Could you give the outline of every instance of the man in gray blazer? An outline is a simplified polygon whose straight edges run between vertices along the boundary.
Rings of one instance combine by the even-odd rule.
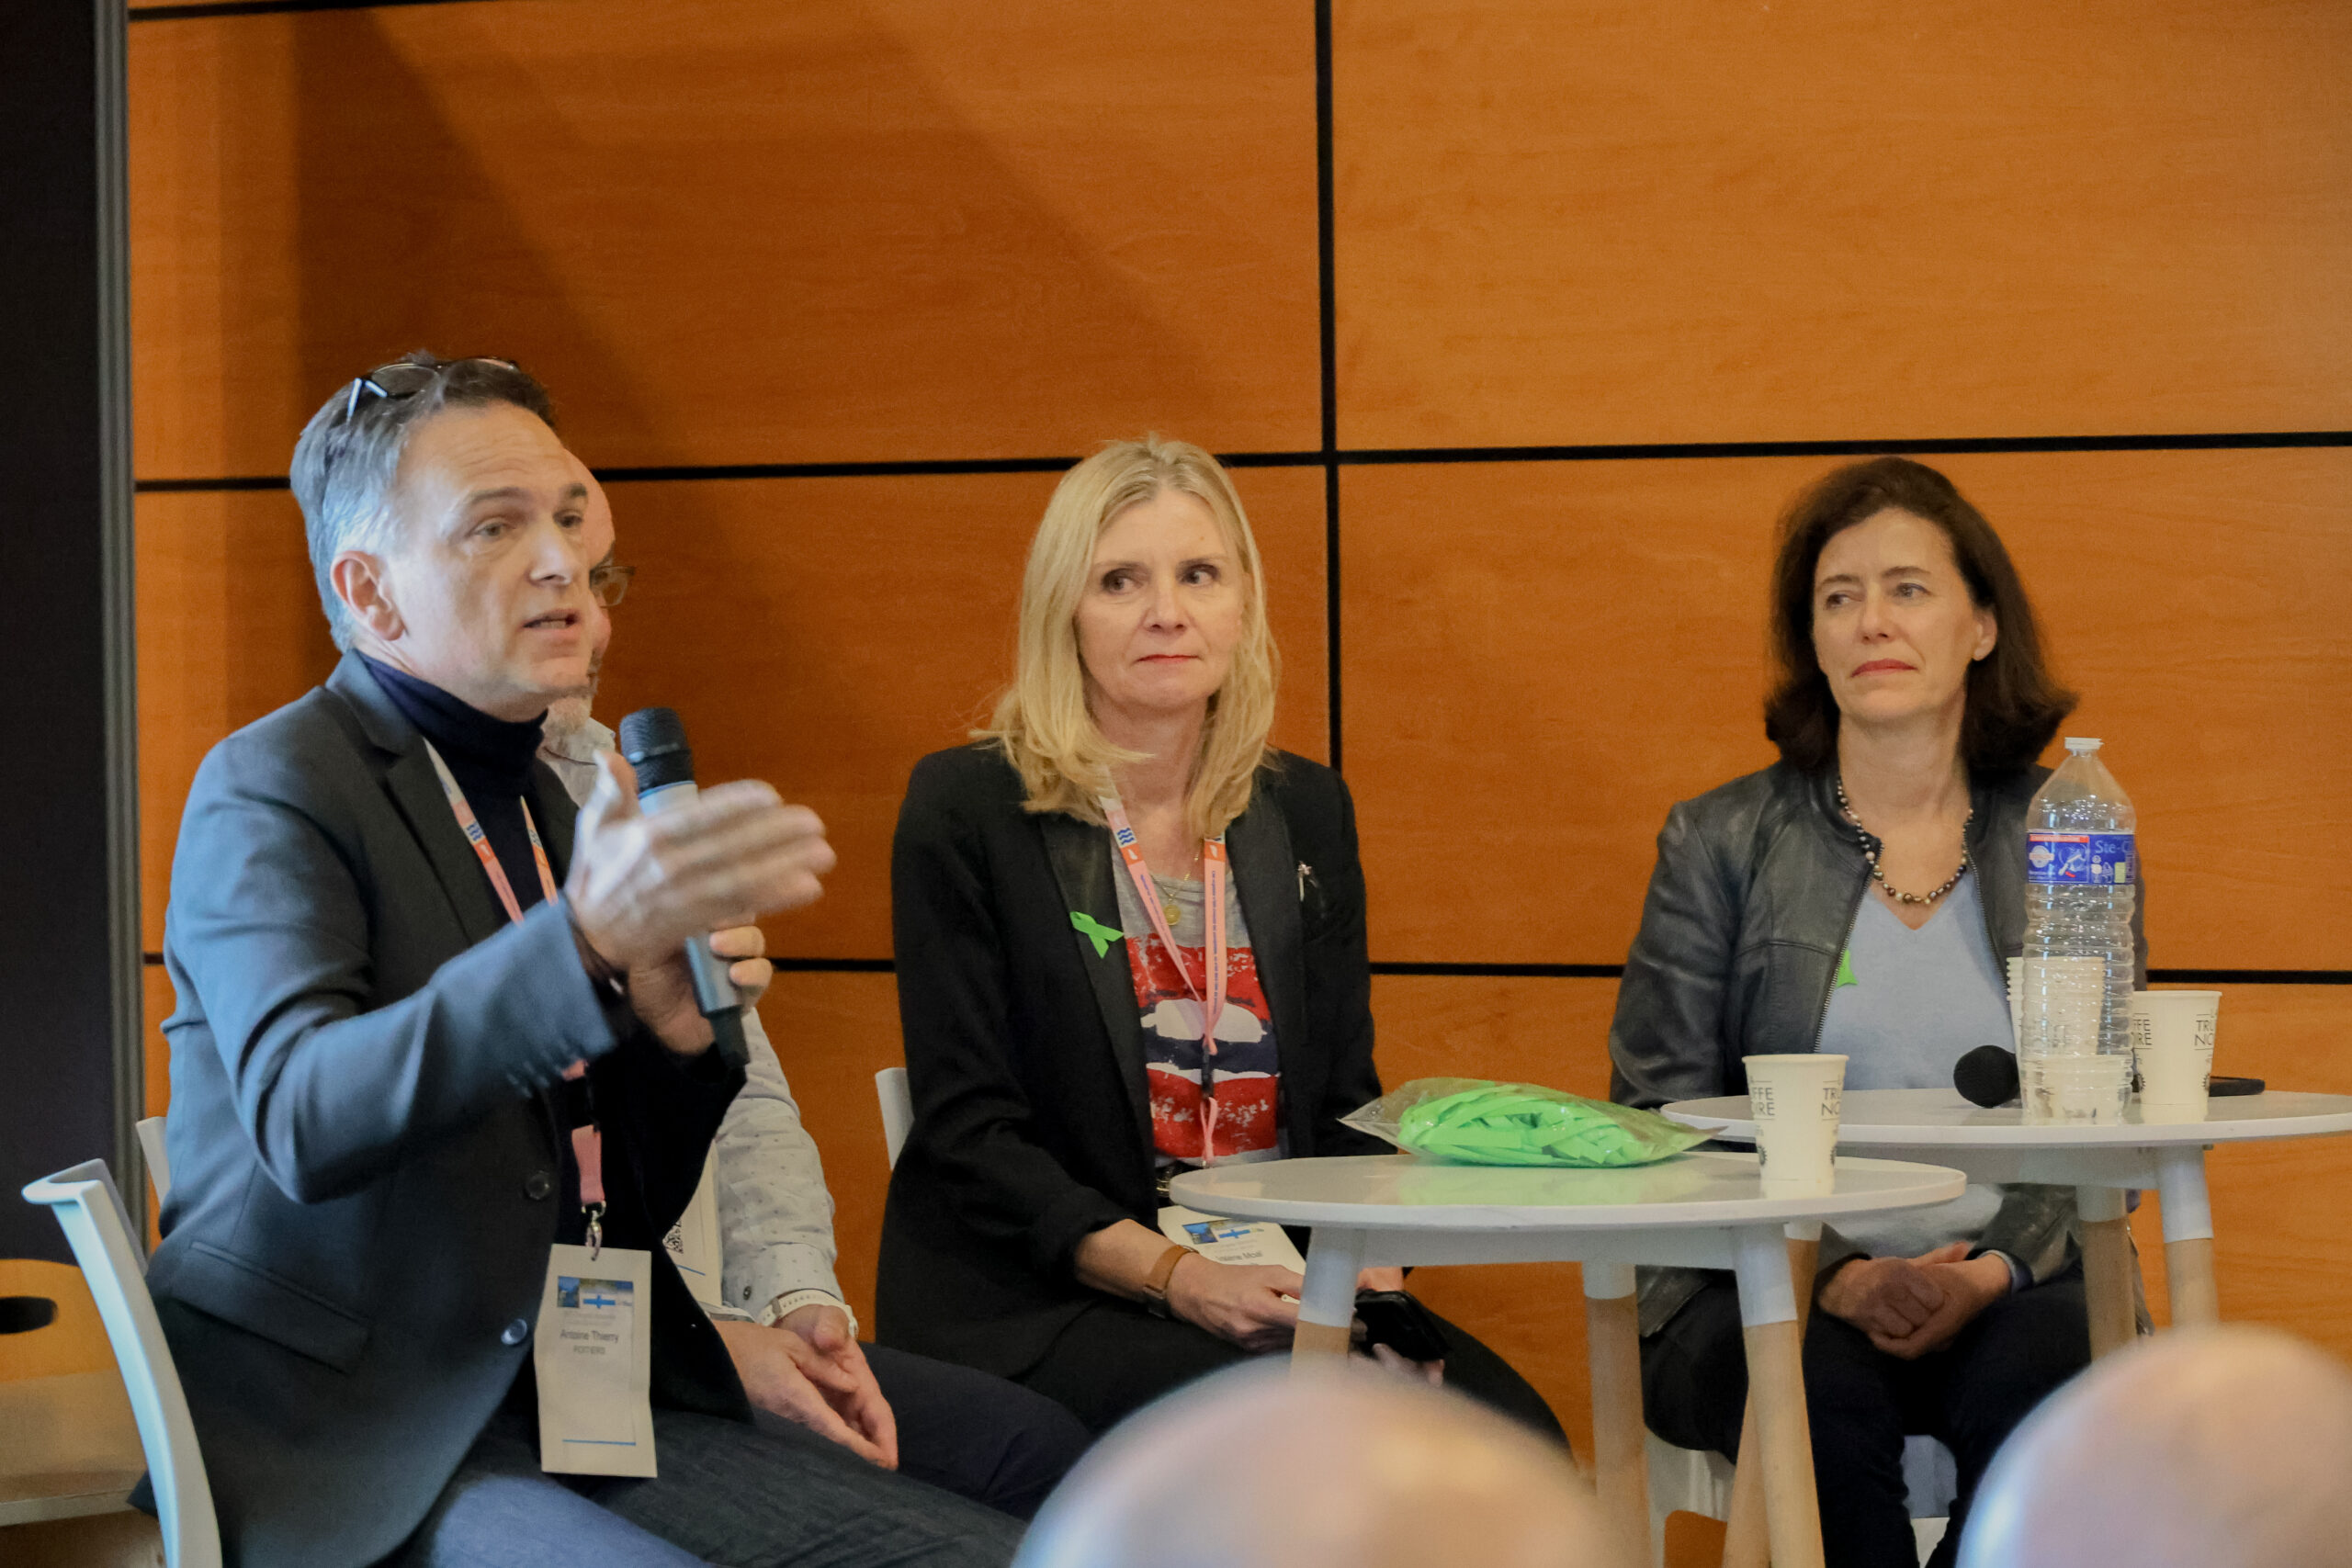
[[[627,765],[614,758],[583,811],[533,757],[548,704],[585,682],[595,615],[590,575],[611,545],[537,384],[508,363],[412,355],[339,389],[305,430],[292,468],[323,604],[345,660],[324,686],[221,742],[198,773],[175,859],[164,954],[176,991],[168,1145],[175,1176],[149,1280],[197,1421],[230,1562],[265,1568],[363,1568],[367,1564],[1004,1563],[1015,1535],[1003,1517],[875,1470],[818,1438],[755,1430],[728,1355],[659,1245],[691,1197],[713,1134],[743,1077],[717,1061],[678,954],[705,931],[754,994],[768,977],[752,917],[810,902],[833,859],[816,819],[756,783],[717,787],[685,810],[644,818]],[[556,1243],[648,1251],[650,1393],[658,1480],[541,1474],[531,1341]]]

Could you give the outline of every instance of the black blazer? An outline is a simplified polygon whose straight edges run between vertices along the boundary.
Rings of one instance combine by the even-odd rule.
[[[1075,911],[1118,929],[1114,853],[1107,831],[1068,816],[1026,813],[1018,773],[993,748],[980,745],[932,754],[916,766],[897,829],[892,863],[897,976],[915,1122],[890,1182],[877,1284],[877,1336],[881,1342],[1015,1377],[1030,1370],[1085,1304],[1103,1299],[1075,1280],[1072,1254],[1082,1237],[1125,1218],[1156,1226],[1156,1193],[1142,1029],[1124,941],[1102,952],[1071,920]],[[1384,1152],[1387,1146],[1336,1122],[1381,1092],[1374,1066],[1363,890],[1351,795],[1336,773],[1284,753],[1260,772],[1251,803],[1227,832],[1234,879],[1274,1024],[1288,1150],[1295,1156]]]
[[[195,779],[174,861],[164,952],[179,1005],[167,1023],[174,1081],[166,1139],[175,1178],[148,1282],[188,1398],[232,1563],[261,1568],[358,1568],[388,1554],[415,1529],[526,1362],[549,1249],[569,1201],[549,1085],[583,1055],[605,1132],[606,1242],[652,1251],[654,1403],[750,1419],[725,1348],[675,1272],[659,1239],[689,1202],[714,1132],[742,1079],[707,1057],[683,1067],[618,1004],[602,1003],[581,966],[563,909],[544,904],[510,925],[443,795],[420,738],[356,659],[346,659],[326,684],[219,744]],[[544,765],[530,807],[559,876],[569,860],[576,808]]]

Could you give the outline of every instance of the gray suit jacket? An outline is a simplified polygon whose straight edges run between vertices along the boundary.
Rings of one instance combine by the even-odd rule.
[[[1862,832],[1841,817],[1829,773],[1806,775],[1781,762],[1674,807],[1658,839],[1658,858],[1619,993],[1610,1037],[1613,1100],[1651,1109],[1676,1100],[1746,1093],[1744,1055],[1815,1050],[1838,966],[1870,881]],[[2024,937],[2024,835],[2027,807],[2050,771],[2037,767],[2000,779],[1973,781],[1969,844],[1992,953],[1998,961],[2020,954]],[[1979,1246],[2014,1257],[2040,1283],[2067,1266],[2076,1253],[2075,1210],[2072,1189],[2013,1183]],[[1664,1268],[1640,1270],[1641,1332],[1657,1332],[1703,1283],[1700,1270]],[[1820,1256],[1822,1276],[1858,1249],[1826,1228]],[[2133,913],[2139,983],[2145,984],[2144,881]]]
[[[265,1568],[358,1568],[388,1554],[415,1529],[527,1359],[549,1248],[568,1202],[550,1086],[584,1056],[605,1132],[606,1243],[653,1253],[654,1403],[749,1419],[730,1362],[658,1243],[689,1201],[714,1131],[742,1078],[707,1057],[684,1067],[585,977],[562,908],[544,904],[510,925],[437,785],[421,739],[355,658],[321,688],[220,743],[198,770],[175,858],[164,950],[178,1004],[164,1026],[174,1056],[167,1145],[175,1179],[149,1279],[200,1437],[230,1562]],[[568,862],[575,808],[543,767],[530,806],[560,876]]]

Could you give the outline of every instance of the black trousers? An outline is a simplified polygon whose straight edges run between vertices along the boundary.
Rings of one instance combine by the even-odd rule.
[[[1187,1322],[1153,1315],[1136,1303],[1107,1298],[1091,1305],[1057,1337],[1039,1364],[1017,1381],[1069,1407],[1091,1429],[1100,1434],[1139,1407],[1188,1382],[1251,1359],[1253,1354]],[[1448,1342],[1444,1383],[1566,1447],[1565,1432],[1542,1396],[1498,1355],[1457,1325],[1438,1319]]]
[[[868,1343],[862,1347],[879,1390],[892,1410],[899,1429],[899,1472],[1025,1520],[1033,1517],[1046,1496],[1091,1443],[1091,1434],[1067,1408],[1035,1393],[974,1369]]]
[[[1917,1562],[1901,1465],[1905,1436],[1924,1433],[1942,1440],[1955,1454],[1958,1485],[1946,1534],[1928,1568],[1951,1568],[1967,1509],[1988,1464],[2011,1430],[2049,1394],[2088,1363],[2088,1333],[2080,1266],[2055,1280],[1994,1303],[1942,1349],[1910,1361],[1879,1351],[1860,1329],[1816,1309],[1811,1315],[1804,1349],[1805,1384],[1826,1568],[1914,1568]],[[1677,1446],[1737,1455],[1748,1379],[1736,1286],[1728,1279],[1703,1289],[1642,1347],[1645,1406],[1650,1429]]]

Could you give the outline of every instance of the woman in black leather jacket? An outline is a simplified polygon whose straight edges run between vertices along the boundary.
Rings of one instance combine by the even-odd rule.
[[[1956,1057],[1982,1043],[2011,1047],[2003,962],[2022,951],[2024,814],[2047,772],[2035,761],[2075,701],[2045,670],[2030,604],[1996,534],[1943,475],[1907,459],[1882,458],[1838,468],[1799,497],[1783,522],[1770,612],[1779,679],[1765,713],[1782,761],[1671,809],[1611,1026],[1612,1097],[1640,1106],[1745,1092],[1744,1055],[1821,1049],[1847,1053],[1849,1088],[1947,1088]],[[1804,1352],[1826,1563],[1905,1568],[1917,1562],[1901,1462],[1905,1434],[1931,1432],[1954,1450],[1960,1490],[1935,1565],[1951,1563],[1973,1487],[2009,1429],[2088,1359],[2087,1331],[2070,1190],[2011,1184],[1847,1235],[1826,1230]],[[1736,1293],[1728,1275],[1651,1269],[1640,1285],[1645,1395],[1650,1426],[1671,1443],[1736,1453],[1747,1389]]]

